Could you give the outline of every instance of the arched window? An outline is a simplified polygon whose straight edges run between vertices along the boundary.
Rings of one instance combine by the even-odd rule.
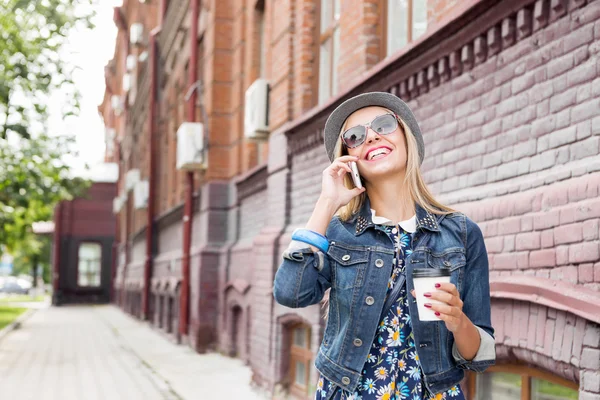
[[[311,330],[310,326],[302,324],[297,324],[290,327],[290,338],[291,336],[290,351],[290,391],[292,395],[303,398],[307,395],[309,387],[310,371],[312,363],[311,340]]]
[[[470,398],[476,400],[506,400],[510,399],[521,400],[577,400],[579,393],[577,384],[550,373],[523,365],[498,365],[489,368],[484,374],[471,374],[469,386],[474,393]]]

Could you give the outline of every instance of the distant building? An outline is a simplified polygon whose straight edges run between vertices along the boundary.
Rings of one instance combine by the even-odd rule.
[[[202,352],[216,349],[243,359],[251,366],[255,384],[277,397],[308,398],[314,391],[318,374],[312,366],[325,326],[318,306],[292,311],[273,302],[272,279],[292,231],[306,223],[319,192],[321,172],[329,164],[322,143],[322,129],[329,113],[345,98],[366,91],[382,90],[400,96],[414,109],[424,134],[426,154],[423,170],[425,179],[439,199],[466,213],[482,227],[489,253],[493,315],[499,363],[483,375],[469,374],[464,387],[471,399],[544,398],[560,392],[588,400],[600,397],[600,230],[600,71],[598,62],[600,31],[600,1],[554,0],[375,0],[215,1],[179,0],[144,2],[125,0],[113,15],[119,30],[113,59],[106,68],[107,89],[100,110],[107,128],[107,159],[120,164],[116,214],[119,225],[115,288],[118,304],[169,337]],[[185,162],[198,168],[191,175],[176,166]],[[196,19],[195,5],[202,4]]]
[[[84,197],[68,201],[63,201],[55,207],[52,258],[53,304],[58,305],[76,303],[110,303],[113,284],[113,250],[116,228],[116,219],[112,213],[113,200],[116,195],[116,164],[104,166],[102,173],[92,175],[93,183]]]

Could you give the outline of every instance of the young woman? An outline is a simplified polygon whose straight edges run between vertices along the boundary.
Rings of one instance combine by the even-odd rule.
[[[305,307],[320,302],[329,288],[327,327],[314,365],[320,373],[316,394],[316,399],[465,399],[458,383],[464,378],[464,368],[480,372],[495,362],[493,330],[490,319],[490,299],[487,255],[482,234],[478,226],[464,215],[436,201],[426,186],[420,172],[425,151],[422,136],[413,114],[403,101],[390,93],[364,93],[346,101],[333,111],[326,123],[324,133],[326,150],[332,163],[323,173],[321,194],[305,229],[296,230],[275,277],[274,294],[276,301],[288,307]],[[438,321],[421,321],[415,298],[413,275],[414,269],[445,270],[450,272],[450,282],[439,282],[434,286],[438,289],[422,293]],[[350,162],[356,162],[364,188],[357,188],[352,183]]]

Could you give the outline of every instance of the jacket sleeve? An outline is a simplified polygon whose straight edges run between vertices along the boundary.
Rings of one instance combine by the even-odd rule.
[[[283,254],[282,261],[275,275],[273,291],[274,297],[278,303],[287,307],[294,308],[306,307],[320,302],[323,298],[325,292],[331,285],[331,274],[328,256],[319,251],[313,252],[307,244],[293,240]]]
[[[466,260],[463,297],[463,311],[478,329],[481,339],[478,351],[472,360],[466,360],[460,354],[454,342],[452,352],[454,358],[460,368],[472,370],[476,372],[482,372],[489,366],[494,364],[496,356],[495,349],[494,329],[491,325],[491,313],[488,257],[482,233],[478,225],[468,218],[466,218],[467,233],[466,238]]]

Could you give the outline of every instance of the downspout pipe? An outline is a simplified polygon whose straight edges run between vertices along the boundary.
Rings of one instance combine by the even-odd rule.
[[[180,301],[180,310],[179,329],[180,337],[184,338],[188,336],[189,327],[190,283],[190,276],[192,229],[193,209],[194,174],[191,170],[186,173],[185,186],[185,197],[183,223],[183,247],[182,270],[182,279]],[[198,23],[200,8],[200,0],[190,0],[192,8],[190,36],[190,57],[188,73],[188,81],[190,85],[194,85],[197,80],[198,52]],[[192,91],[187,101],[187,122],[196,122],[196,111],[197,91]]]
[[[54,220],[55,226],[53,236],[54,247],[53,252],[53,274],[52,278],[53,290],[53,304],[57,305],[58,299],[59,283],[60,271],[61,253],[61,249],[62,221],[62,209],[63,205],[60,201],[56,206],[54,212]]]
[[[110,301],[116,304],[121,304],[120,299],[121,297],[119,293],[115,291],[116,275],[118,268],[120,236],[120,218],[121,214],[119,213],[114,215],[115,221],[115,234],[112,249],[112,259],[111,284]],[[120,144],[115,147],[116,157],[117,163],[120,169]],[[119,188],[121,181],[121,170],[119,172],[116,184],[116,194],[119,195]],[[113,111],[111,111],[111,119],[114,125],[114,118]]]
[[[158,105],[158,87],[157,83],[158,77],[158,47],[157,38],[160,31],[160,26],[150,33],[150,70],[149,129],[149,172],[148,181],[149,189],[147,209],[146,236],[146,255],[144,273],[143,310],[144,319],[151,320],[150,295],[151,280],[153,272],[153,260],[154,256],[153,252],[154,234],[155,229],[154,222],[155,196],[156,189],[155,185],[156,169],[156,140]]]
[[[160,16],[161,26],[163,22],[164,22],[169,4],[169,0],[161,0],[160,3]]]

